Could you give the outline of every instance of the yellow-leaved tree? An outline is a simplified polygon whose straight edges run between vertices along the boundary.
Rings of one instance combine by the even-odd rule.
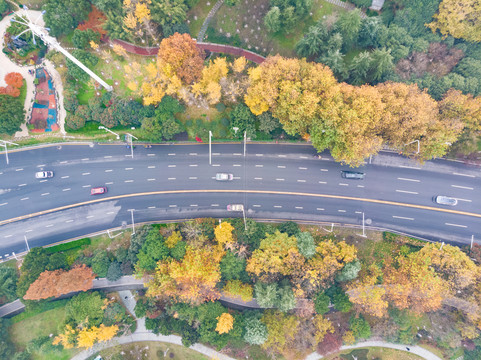
[[[215,318],[218,320],[215,331],[216,331],[220,334],[228,333],[233,327],[234,322],[234,318],[231,314],[227,313],[222,313],[219,317]]]
[[[205,95],[209,104],[215,104],[219,102],[221,97],[221,89],[220,80],[226,77],[228,72],[228,66],[227,62],[225,58],[216,58],[213,62],[209,60],[209,66],[202,68],[202,76],[200,81],[196,83],[192,86],[192,91],[196,96]]]
[[[222,223],[215,227],[214,231],[215,235],[215,238],[219,245],[224,246],[228,245],[226,244],[230,244],[234,242],[232,231],[233,233],[234,227],[228,222],[222,222]]]

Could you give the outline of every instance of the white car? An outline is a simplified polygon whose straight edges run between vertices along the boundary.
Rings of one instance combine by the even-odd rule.
[[[456,206],[458,202],[459,201],[455,198],[439,195],[441,196],[436,196],[433,198],[434,202],[438,204],[452,206]]]
[[[48,178],[52,178],[54,175],[53,171],[40,171],[35,173],[35,178],[40,179]]]
[[[215,179],[218,181],[229,181],[233,180],[233,174],[225,173],[217,173]]]
[[[244,208],[243,204],[231,204],[227,205],[227,210],[230,211],[243,211],[244,209]]]

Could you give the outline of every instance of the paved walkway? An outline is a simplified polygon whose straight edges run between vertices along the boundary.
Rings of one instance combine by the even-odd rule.
[[[394,349],[409,352],[419,356],[427,360],[444,360],[437,356],[426,349],[419,346],[411,345],[394,344],[382,341],[366,341],[362,342],[349,346],[342,346],[339,350],[347,350],[360,348],[373,347],[381,347]],[[316,360],[321,359],[324,357],[318,353],[314,353],[305,358],[308,360]]]
[[[200,30],[197,37],[197,41],[203,41],[206,32],[209,24],[212,18],[220,7],[221,7],[224,1],[225,0],[218,0],[216,3],[209,12],[205,20],[204,21]]]

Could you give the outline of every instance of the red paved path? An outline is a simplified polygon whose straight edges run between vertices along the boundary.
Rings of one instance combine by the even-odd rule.
[[[210,43],[201,42],[197,42],[197,46],[199,49],[217,53],[225,53],[230,54],[236,56],[244,56],[246,59],[258,64],[262,63],[266,59],[260,55],[253,52],[236,47],[232,46]],[[156,55],[159,49],[155,47],[143,47],[137,46],[119,39],[115,39],[112,43],[118,44],[124,47],[126,51],[140,55],[151,56]]]

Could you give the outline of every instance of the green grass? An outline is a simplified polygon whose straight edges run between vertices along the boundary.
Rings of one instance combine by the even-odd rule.
[[[65,306],[69,299],[63,299],[61,300],[51,301],[47,302],[47,301],[36,303],[34,308],[30,310],[27,310],[17,315],[12,318],[12,323],[18,323],[26,320],[30,318],[54,309],[61,308]]]
[[[82,238],[82,239],[60,244],[46,248],[47,253],[52,254],[58,252],[60,252],[77,248],[79,248],[85,245],[89,245],[91,243],[91,239],[89,238]]]
[[[202,25],[210,10],[215,4],[216,0],[200,0],[193,8],[188,11],[187,15],[187,19],[190,23],[188,24],[192,38],[196,38],[202,26]],[[206,4],[210,1],[210,5]],[[225,6],[227,5],[222,5]]]
[[[385,360],[414,360],[423,359],[423,358],[408,352],[388,348],[372,347],[363,348],[352,350],[346,350],[336,354],[330,355],[324,358],[327,360],[342,359],[352,359],[353,355],[358,358],[358,360],[376,359]],[[365,355],[366,349],[367,351],[367,355]]]

